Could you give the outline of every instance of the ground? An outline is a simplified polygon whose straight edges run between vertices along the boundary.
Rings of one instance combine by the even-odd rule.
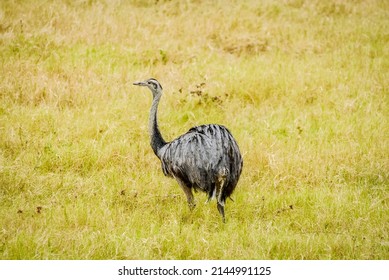
[[[389,6],[387,1],[306,1],[302,0],[264,1],[41,1],[0,1],[0,259],[389,259],[389,200],[388,189],[389,159],[388,126]],[[226,204],[226,224],[222,223],[214,201],[206,205],[205,194],[196,193],[197,208],[191,212],[182,191],[174,180],[164,177],[159,162],[150,147],[147,124],[151,97],[149,90],[133,86],[133,81],[157,78],[165,89],[159,109],[160,128],[165,139],[172,140],[193,126],[208,123],[219,123],[229,128],[239,144],[244,160],[243,173],[231,201]]]

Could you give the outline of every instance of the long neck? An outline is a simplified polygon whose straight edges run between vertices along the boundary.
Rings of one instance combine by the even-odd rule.
[[[160,99],[162,95],[160,94],[155,96],[154,96],[150,112],[149,121],[149,122],[150,144],[155,154],[159,157],[158,152],[166,143],[162,136],[158,126],[157,116],[158,106]]]

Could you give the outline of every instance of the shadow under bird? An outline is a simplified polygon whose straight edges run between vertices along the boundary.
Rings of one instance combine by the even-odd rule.
[[[149,119],[149,125],[150,141],[152,149],[161,162],[164,175],[175,178],[185,193],[189,207],[193,209],[195,205],[192,189],[195,191],[199,190],[205,192],[208,196],[208,201],[216,197],[218,211],[222,217],[223,222],[225,222],[225,215],[224,210],[226,199],[230,197],[234,190],[238,182],[243,166],[243,160],[238,146],[235,140],[227,128],[221,125],[213,124],[204,125],[193,127],[189,131],[170,142],[166,142],[163,138],[158,126],[157,115],[158,105],[163,92],[162,87],[156,79],[152,78],[142,82],[135,82],[134,85],[147,87],[152,91],[153,99]]]

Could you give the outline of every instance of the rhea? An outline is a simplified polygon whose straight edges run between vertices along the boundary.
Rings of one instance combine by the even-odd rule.
[[[230,197],[234,190],[237,184],[242,171],[243,163],[242,157],[236,141],[227,128],[221,125],[213,124],[204,125],[193,127],[189,131],[170,142],[166,142],[162,136],[158,126],[157,114],[159,102],[161,98],[163,90],[159,82],[154,77],[142,82],[135,82],[134,85],[148,87],[152,93],[153,97],[149,119],[149,129],[151,146],[156,156],[160,159],[164,175],[175,178],[185,194],[190,209],[196,207],[192,190],[205,192],[208,197],[207,201],[216,198],[217,208],[222,218],[225,223],[225,211],[224,211],[226,199]]]

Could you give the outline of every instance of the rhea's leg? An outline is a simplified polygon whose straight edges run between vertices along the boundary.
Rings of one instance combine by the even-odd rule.
[[[225,223],[225,213],[224,211],[225,199],[223,196],[223,189],[225,186],[226,178],[227,174],[227,170],[225,168],[219,172],[218,180],[217,180],[216,184],[216,188],[217,206],[218,210],[222,217],[223,222]]]
[[[189,208],[192,210],[194,209],[196,205],[194,201],[194,197],[192,191],[192,189],[190,187],[186,186],[184,182],[176,177],[176,179],[180,186],[184,192],[186,196]]]
[[[224,204],[224,203],[222,204],[218,202],[217,203],[217,207],[220,214],[221,214],[223,223],[227,222],[225,220]]]

